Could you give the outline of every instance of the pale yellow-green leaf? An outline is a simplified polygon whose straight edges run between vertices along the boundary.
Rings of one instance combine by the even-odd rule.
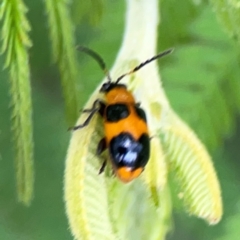
[[[167,156],[168,161],[174,173],[177,177],[177,182],[180,187],[180,191],[179,196],[183,199],[190,214],[192,214],[204,219],[210,224],[215,224],[219,222],[222,216],[222,203],[220,187],[211,159],[205,147],[204,146],[190,128],[184,123],[171,111],[169,114],[169,122],[162,130],[162,140]]]
[[[167,181],[167,167],[166,162],[165,155],[162,148],[161,143],[158,137],[154,136],[153,136],[151,140],[151,153],[149,161],[143,173],[143,178],[150,190],[151,191],[160,191],[164,188]]]
[[[167,185],[163,189],[156,191],[156,197],[159,203],[157,207],[154,203],[148,189],[140,177],[139,178],[128,184],[124,184],[116,179],[110,180],[109,196],[111,204],[110,209],[111,217],[115,228],[123,239],[129,240],[138,239],[143,240],[147,239],[152,240],[159,239],[164,239],[171,226],[171,217],[172,205],[170,192]]]
[[[96,147],[101,137],[101,127],[96,115],[87,127],[73,132],[72,135],[66,162],[65,175],[65,193],[66,211],[68,216],[71,229],[73,234],[76,239],[117,239],[113,231],[108,209],[109,205],[106,180],[104,176],[104,173],[100,175],[98,173],[101,166],[101,158],[96,157]],[[83,122],[87,114],[83,114],[78,121],[79,124]]]

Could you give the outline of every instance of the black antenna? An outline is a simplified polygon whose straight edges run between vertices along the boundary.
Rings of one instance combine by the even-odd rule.
[[[109,82],[111,82],[112,81],[108,70],[106,67],[106,65],[104,61],[101,57],[101,56],[97,54],[97,53],[90,49],[82,46],[78,46],[77,49],[78,50],[82,52],[86,53],[95,59],[98,63],[100,67],[104,72],[107,77]]]
[[[136,67],[130,71],[124,74],[119,77],[118,78],[115,83],[116,84],[126,76],[131,74],[137,71],[144,66],[153,61],[164,56],[169,54],[173,52],[174,49],[172,48],[173,49],[164,50],[166,51],[162,52],[155,56],[150,59],[147,60]]]

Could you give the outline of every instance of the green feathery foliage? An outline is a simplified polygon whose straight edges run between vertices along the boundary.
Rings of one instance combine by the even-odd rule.
[[[185,203],[188,213],[204,219],[212,225],[220,220],[222,212],[221,198],[217,179],[209,155],[194,133],[177,116],[172,110],[173,108],[196,132],[209,149],[214,150],[222,144],[224,138],[234,132],[237,123],[236,116],[240,110],[240,81],[239,64],[234,46],[230,46],[214,19],[205,1],[186,1],[170,0],[161,2],[161,19],[159,39],[160,48],[175,47],[174,54],[162,61],[161,68],[164,89],[169,97],[170,106],[164,94],[148,94],[158,90],[159,78],[154,64],[125,79],[129,88],[140,101],[147,114],[153,138],[151,142],[153,153],[142,176],[126,186],[111,176],[111,165],[103,175],[97,175],[101,164],[101,158],[96,157],[96,147],[99,140],[103,135],[102,122],[97,116],[91,121],[88,127],[73,133],[68,153],[65,174],[65,198],[70,227],[76,239],[164,239],[171,226],[172,202],[173,197],[169,190],[169,178],[175,176],[180,189],[178,197]],[[11,89],[13,101],[13,128],[16,141],[17,155],[17,175],[20,200],[29,204],[33,181],[32,164],[26,161],[32,158],[31,123],[31,111],[28,56],[27,51],[32,44],[28,37],[29,26],[25,17],[26,9],[21,0],[2,0],[1,17],[3,21],[3,44],[2,51],[6,53],[6,67],[10,69]],[[78,114],[77,73],[76,53],[73,34],[74,27],[69,17],[69,0],[45,0],[54,60],[58,65],[61,77],[69,125],[73,124]],[[154,18],[153,11],[144,18],[139,19],[128,40],[137,40],[135,45],[129,47],[126,55],[119,55],[111,73],[114,77],[155,53],[156,42],[151,40],[144,46],[144,42],[150,34],[141,28],[149,24]],[[101,37],[93,39],[88,45],[95,49],[100,49],[104,59],[113,58],[120,40],[116,26],[121,29],[122,12],[117,8],[121,2],[111,2],[105,7],[114,6],[109,12],[103,30],[97,32],[104,36],[101,42]],[[239,40],[239,4],[237,0],[210,0],[216,14],[229,33],[234,39]],[[102,16],[102,0],[84,2],[73,0],[72,8],[75,22],[88,19],[94,26]],[[218,239],[237,239],[239,215],[236,210],[234,217],[221,220],[220,227],[227,232]],[[128,0],[128,4],[137,3],[133,16],[137,19],[142,12],[138,7],[144,0]],[[99,95],[96,91],[85,106],[89,107]],[[88,115],[84,114],[79,118],[78,123],[82,123]],[[90,68],[84,70],[95,77],[98,71],[93,73]],[[188,221],[185,231],[189,230],[192,225]],[[195,230],[202,228],[198,221]],[[205,226],[205,232],[214,232]],[[154,45],[154,53],[149,50]],[[216,165],[225,166],[217,161]],[[222,184],[226,179],[220,179]],[[228,194],[225,188],[224,196]],[[112,9],[117,10],[112,14]],[[151,4],[151,0],[145,2]]]
[[[213,17],[207,10],[202,13],[202,20],[193,22],[189,30],[189,34],[199,39],[199,44],[189,42],[188,45],[180,45],[178,50],[176,50],[173,58],[178,61],[178,65],[170,64],[163,70],[164,79],[168,80],[164,82],[166,91],[173,106],[190,125],[196,130],[200,137],[209,149],[213,149],[222,144],[223,136],[227,136],[233,132],[236,126],[236,121],[235,117],[238,113],[240,109],[240,94],[239,96],[240,87],[239,76],[240,78],[239,65],[233,46],[227,44],[223,41],[224,37],[223,33],[217,28],[217,24]],[[211,21],[211,28],[206,25]],[[209,31],[202,31],[202,29],[210,29]],[[198,123],[200,118],[202,124]]]
[[[228,221],[226,223],[224,227],[224,233],[217,238],[220,240],[238,240],[240,232],[239,227],[240,216],[238,212],[238,210],[236,207],[236,214],[232,216],[228,217]],[[239,200],[236,204],[238,205],[239,204]]]
[[[32,109],[30,79],[30,75],[28,49],[31,45],[31,41],[28,36],[28,32],[30,31],[30,27],[26,17],[27,9],[22,0],[3,0],[1,7],[1,18],[3,19],[2,34],[3,43],[2,47],[2,51],[6,56],[5,67],[9,69],[10,77],[10,90],[12,101],[12,129],[14,137],[16,152],[16,174],[18,199],[25,204],[29,205],[32,198],[33,192],[34,173],[33,172],[33,154]]]
[[[71,19],[69,12],[69,0],[45,0],[46,9],[48,18],[50,33],[50,39],[52,44],[53,56],[55,61],[57,62],[61,77],[62,88],[65,101],[66,109],[66,113],[68,124],[73,125],[75,122],[79,113],[79,94],[77,82],[78,73],[77,68],[76,48],[73,33],[74,28]]]
[[[166,48],[174,46],[178,48],[179,44],[188,43],[193,38],[189,34],[188,30],[190,22],[194,21],[201,13],[204,6],[203,4],[193,4],[191,0],[182,1],[180,2],[177,0],[169,0],[167,1],[161,0],[160,9],[161,7],[161,23],[159,26],[159,42],[161,47],[165,49]],[[169,19],[177,19],[177,21],[171,20]]]
[[[73,16],[74,22],[78,23],[82,21],[85,17],[92,25],[97,25],[99,22],[102,16],[103,12],[103,4],[104,6],[103,0],[95,0],[85,1],[73,0],[72,8],[73,10]]]
[[[210,0],[211,3],[214,9],[214,11],[218,17],[220,21],[227,31],[229,35],[235,39],[239,42],[240,42],[240,31],[239,27],[240,23],[240,2],[237,0],[230,0],[232,1],[226,0]]]

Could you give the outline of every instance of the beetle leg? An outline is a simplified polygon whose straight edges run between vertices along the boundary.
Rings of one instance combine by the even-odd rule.
[[[98,144],[96,154],[99,156],[105,149],[106,151],[107,146],[106,139],[105,137],[101,139]],[[99,174],[101,174],[104,170],[106,166],[107,161],[106,158],[103,162],[103,163],[99,171]]]
[[[100,101],[99,104],[99,111],[98,109],[99,114],[103,117],[106,106],[106,104],[104,102]]]
[[[140,107],[142,105],[140,104],[142,103],[139,102],[135,103],[136,108],[137,107]]]
[[[99,156],[103,151],[107,149],[107,145],[106,138],[103,138],[99,141],[97,149],[97,153],[95,153]],[[101,174],[105,169],[107,162],[107,161],[108,160],[104,159],[103,163],[99,171],[99,174]],[[112,171],[112,175],[115,175],[114,171]]]
[[[158,136],[154,135],[150,137],[149,136],[149,140],[151,140],[156,137]]]
[[[92,107],[93,108],[87,109],[83,109],[82,112],[87,113],[91,112],[96,109],[98,105],[101,101],[100,99],[96,99],[93,104]]]
[[[107,161],[105,159],[99,171],[99,174],[101,174],[104,170],[106,166]]]
[[[89,114],[88,118],[83,122],[85,123],[72,127],[71,127],[67,130],[74,130],[74,131],[84,127],[87,126],[93,117],[95,113],[96,113],[100,110],[99,109],[95,109]]]
[[[87,112],[91,113],[89,115],[83,124],[78,125],[73,127],[71,127],[67,130],[76,130],[84,127],[87,126],[95,114],[96,113],[98,112],[102,117],[105,109],[105,105],[106,106],[104,102],[103,103],[100,99],[96,99],[93,104],[91,109],[87,109],[83,110],[83,112]],[[97,106],[98,105],[100,106]]]
[[[81,111],[85,113],[94,111],[97,107],[98,109],[98,111],[101,116],[103,116],[106,105],[104,102],[99,99],[96,99],[93,104],[92,108],[90,109],[83,109],[85,110]]]
[[[106,151],[107,145],[106,140],[107,139],[103,138],[99,141],[97,148],[96,154],[99,156],[105,149]]]

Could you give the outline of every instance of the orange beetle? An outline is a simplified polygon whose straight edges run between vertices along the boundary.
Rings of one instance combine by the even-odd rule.
[[[123,182],[127,183],[138,177],[144,169],[149,159],[150,153],[150,140],[145,111],[140,106],[140,104],[136,102],[134,97],[125,84],[121,84],[119,83],[122,78],[137,71],[144,66],[149,63],[172,52],[172,49],[167,50],[142,63],[129,72],[122,75],[114,82],[112,81],[102,58],[95,52],[85,47],[79,47],[79,50],[84,52],[93,57],[97,61],[108,77],[108,82],[103,84],[99,92],[105,93],[105,100],[100,99],[96,99],[91,109],[86,109],[82,111],[90,114],[83,124],[74,127],[71,129],[76,130],[82,128],[88,125],[94,114],[98,112],[104,118],[104,126],[105,136],[100,141],[97,148],[97,154],[100,155],[104,150],[108,149],[113,169],[117,177]],[[106,165],[106,161],[104,161],[99,173],[103,172]]]

